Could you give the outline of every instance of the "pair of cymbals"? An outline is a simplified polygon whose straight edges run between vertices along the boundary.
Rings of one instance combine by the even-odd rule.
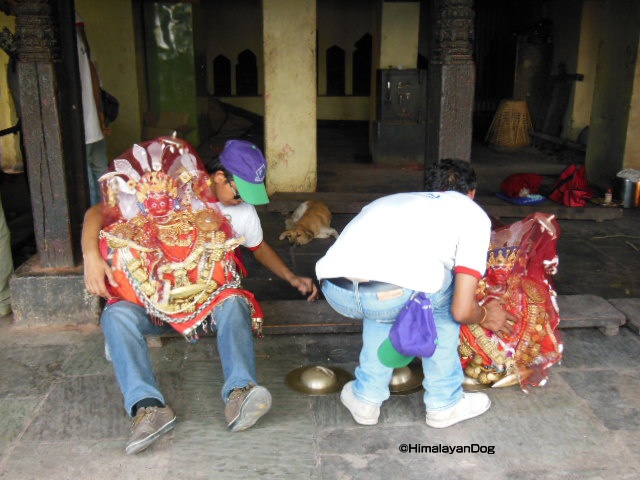
[[[314,396],[326,395],[340,392],[344,384],[354,379],[353,375],[340,368],[313,365],[300,367],[293,370],[286,376],[285,383],[292,389],[301,393]],[[412,364],[406,367],[395,369],[389,386],[391,395],[407,395],[418,391],[422,389],[423,374],[419,364]]]

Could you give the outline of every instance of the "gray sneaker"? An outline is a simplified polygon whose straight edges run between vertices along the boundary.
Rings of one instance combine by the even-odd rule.
[[[251,427],[264,415],[269,411],[272,401],[269,391],[264,387],[250,384],[246,387],[234,389],[229,396],[225,409],[225,417],[228,424],[228,428],[233,432],[241,431]]]
[[[174,428],[177,420],[174,413],[169,406],[164,407],[142,407],[138,409],[131,428],[132,432],[125,449],[127,454],[135,454],[147,448],[161,436]]]

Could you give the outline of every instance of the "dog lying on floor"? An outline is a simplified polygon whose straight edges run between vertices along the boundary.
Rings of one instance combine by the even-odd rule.
[[[291,216],[285,220],[285,226],[286,230],[280,235],[279,240],[289,239],[290,244],[300,246],[308,244],[315,238],[327,238],[331,236],[338,238],[338,233],[335,229],[330,227],[332,218],[332,214],[327,205],[320,201],[310,200],[302,203],[295,209]]]

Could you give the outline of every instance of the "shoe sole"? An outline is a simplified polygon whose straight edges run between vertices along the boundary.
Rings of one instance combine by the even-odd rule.
[[[484,413],[489,410],[491,406],[490,400],[487,405],[483,410],[478,412],[453,421],[449,419],[445,420],[431,420],[427,419],[426,422],[427,425],[433,428],[446,428],[466,420],[474,418]]]
[[[152,434],[132,444],[127,445],[125,450],[126,454],[130,455],[138,453],[149,447],[153,443],[161,436],[170,431],[175,427],[177,421],[177,417],[173,416],[175,417],[167,423],[158,430]]]
[[[272,399],[270,394],[266,388],[257,386],[250,391],[242,405],[238,417],[232,422],[228,426],[231,432],[236,432],[245,430],[251,427],[263,416],[270,410]]]

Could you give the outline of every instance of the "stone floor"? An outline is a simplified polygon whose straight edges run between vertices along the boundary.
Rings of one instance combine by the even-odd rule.
[[[563,328],[565,355],[562,363],[553,367],[547,384],[526,393],[515,387],[487,391],[494,405],[485,415],[443,430],[426,427],[421,393],[392,397],[383,407],[379,426],[363,427],[353,421],[336,394],[313,397],[293,391],[284,382],[288,372],[303,365],[324,365],[354,371],[361,342],[359,333],[272,335],[256,340],[259,380],[273,393],[273,410],[249,431],[232,434],[225,428],[220,390],[223,380],[214,337],[205,337],[193,345],[180,338],[167,338],[163,347],[150,349],[161,387],[180,420],[175,430],[136,457],[123,454],[129,425],[110,363],[105,359],[102,335],[97,325],[72,328],[17,329],[9,316],[0,321],[0,479],[259,479],[387,479],[391,478],[512,479],[640,479],[640,393],[638,317],[640,310],[640,211],[629,209],[618,219],[602,222],[561,220],[560,269],[555,281],[567,313],[595,313],[603,304],[612,306],[626,324],[612,335],[591,327]],[[366,159],[366,138],[330,130],[331,141],[320,145],[319,191],[388,192],[420,189],[420,170],[376,168]],[[492,195],[503,177],[521,170],[556,175],[566,166],[566,159],[533,151],[497,154],[478,144],[472,159],[480,178],[481,195]],[[266,238],[299,273],[312,276],[314,262],[328,247],[332,240],[317,240],[305,248],[294,249],[276,239],[284,224],[284,215],[261,210]],[[259,298],[298,299],[296,292],[253,264],[248,256],[251,284]],[[295,316],[312,307],[301,300],[285,314]],[[349,221],[349,215],[337,215],[333,225],[339,230]],[[467,452],[435,453],[441,447],[463,447]]]
[[[214,338],[207,337],[192,345],[179,338],[169,339],[163,348],[151,349],[160,384],[179,419],[176,429],[141,454],[130,457],[123,454],[129,426],[110,364],[104,359],[102,335],[96,327],[68,330],[14,331],[5,319],[0,326],[0,477],[10,479],[187,479],[234,478],[357,479],[386,478],[543,479],[636,479],[640,474],[640,415],[640,380],[637,370],[640,337],[625,328],[617,336],[604,336],[595,329],[566,329],[564,362],[554,367],[547,385],[524,393],[515,387],[488,391],[494,405],[485,415],[440,431],[425,426],[421,393],[392,397],[383,407],[379,426],[368,427],[356,425],[336,394],[313,397],[293,391],[284,382],[286,374],[298,366],[318,364],[354,370],[361,338],[357,334],[299,335],[270,335],[256,341],[259,379],[273,393],[273,410],[249,431],[232,434],[225,429],[221,397],[222,375]],[[468,448],[465,453],[434,453],[440,446]],[[402,454],[403,445],[409,445],[414,451]]]

